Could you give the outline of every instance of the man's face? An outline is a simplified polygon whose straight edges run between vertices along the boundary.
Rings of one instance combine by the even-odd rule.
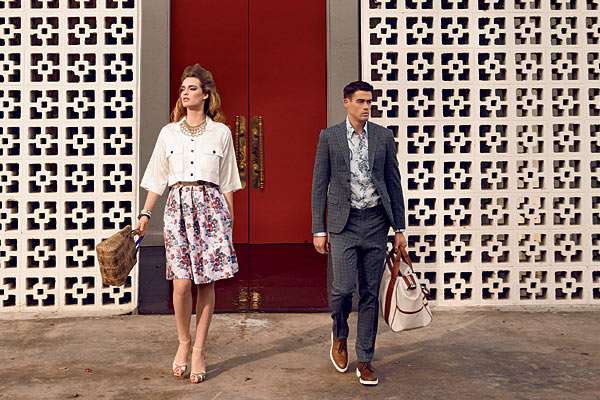
[[[367,91],[359,91],[354,92],[349,98],[344,98],[344,106],[346,107],[349,117],[354,120],[359,122],[363,122],[367,121],[370,115],[371,106],[372,102],[372,93]]]

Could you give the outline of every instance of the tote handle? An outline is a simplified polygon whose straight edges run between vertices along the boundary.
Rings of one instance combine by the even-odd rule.
[[[140,236],[137,231],[138,230],[134,230],[136,229],[132,230],[130,234],[133,236],[137,235],[138,237],[135,243],[136,247],[136,252],[140,251],[139,250],[140,244],[142,241],[144,237],[145,236]]]

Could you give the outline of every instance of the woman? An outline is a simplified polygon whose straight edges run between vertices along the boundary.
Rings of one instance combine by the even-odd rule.
[[[141,184],[148,193],[136,227],[140,235],[144,235],[152,215],[151,210],[168,184],[170,188],[164,214],[164,233],[166,253],[166,277],[173,282],[173,301],[179,340],[179,346],[173,364],[173,374],[179,378],[187,371],[187,360],[191,343],[190,326],[192,307],[191,284],[195,284],[197,288],[196,319],[196,331],[192,354],[190,379],[192,383],[202,382],[206,377],[206,367],[204,353],[206,339],[215,304],[214,284],[216,280],[231,278],[238,270],[237,258],[232,245],[233,201],[233,192],[241,187],[230,130],[224,123],[225,118],[220,110],[221,102],[211,73],[197,64],[187,67],[183,72],[179,98],[171,116],[171,123],[162,128]]]

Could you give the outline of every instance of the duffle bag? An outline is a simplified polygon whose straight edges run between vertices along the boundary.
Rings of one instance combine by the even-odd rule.
[[[379,296],[380,308],[384,319],[393,332],[398,332],[425,327],[431,323],[432,317],[428,301],[429,291],[424,284],[421,284],[413,269],[411,261],[404,247],[400,247],[397,254],[390,250],[385,260]]]

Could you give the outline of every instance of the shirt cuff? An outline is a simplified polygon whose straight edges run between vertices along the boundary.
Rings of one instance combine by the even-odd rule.
[[[220,187],[222,193],[224,194],[234,192],[239,190],[243,188],[242,187],[241,183],[238,182],[233,184],[228,184],[221,186]]]
[[[313,233],[313,237],[323,237],[327,236],[327,233],[325,232],[316,232],[318,233]]]
[[[166,185],[161,187],[162,186],[156,185],[142,181],[140,185],[140,187],[146,190],[162,196],[163,193],[166,187]]]
[[[405,229],[394,229],[394,232],[397,233],[404,233],[405,231]]]

